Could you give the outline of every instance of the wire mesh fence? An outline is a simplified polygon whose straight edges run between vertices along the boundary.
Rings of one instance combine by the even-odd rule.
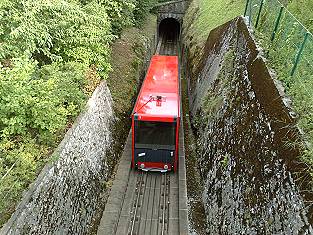
[[[300,157],[310,165],[310,171],[313,176],[313,91],[313,36],[301,22],[292,14],[288,10],[279,0],[247,0],[245,10],[245,14],[248,18],[250,26],[254,29],[254,33],[260,41],[266,56],[269,60],[271,67],[277,72],[278,78],[284,82],[287,93],[293,99],[293,107],[298,114],[298,125],[304,132],[304,147]]]
[[[292,76],[296,75],[306,79],[313,76],[313,36],[284,6],[279,0],[246,0],[245,16],[248,16],[250,26],[254,28],[256,33],[272,62],[279,75],[288,76]]]

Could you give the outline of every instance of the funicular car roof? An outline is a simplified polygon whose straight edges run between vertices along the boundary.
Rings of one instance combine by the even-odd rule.
[[[178,56],[166,56],[154,55],[151,59],[150,65],[148,70],[136,103],[133,113],[136,117],[137,120],[148,121],[159,121],[172,122],[175,118],[180,116],[179,90],[178,65]],[[155,98],[159,96],[163,97],[159,103]]]

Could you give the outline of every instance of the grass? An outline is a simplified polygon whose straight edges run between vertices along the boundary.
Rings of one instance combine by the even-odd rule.
[[[288,4],[288,8],[301,22],[304,26],[306,26],[309,31],[313,32],[313,13],[312,15],[313,9],[313,1],[311,0],[294,0],[290,3]]]
[[[305,48],[304,53],[308,60],[309,59],[310,66],[302,61],[295,76],[291,78],[287,76],[281,76],[283,81],[287,82],[288,86],[286,86],[287,93],[292,97],[293,102],[293,106],[295,110],[299,115],[298,120],[298,125],[304,132],[303,136],[305,143],[304,150],[301,157],[303,161],[307,163],[311,174],[313,177],[313,97],[312,93],[313,89],[313,62],[308,57],[312,58],[313,40],[309,40]],[[313,0],[292,0],[287,7],[290,12],[312,33],[313,31]],[[310,46],[311,52],[309,49]]]
[[[185,28],[188,29],[187,41],[187,42],[200,47],[201,48],[203,47],[206,41],[210,31],[220,25],[225,23],[230,20],[240,15],[243,15],[246,1],[244,0],[193,0],[186,14],[186,21],[184,24]]]
[[[311,174],[313,177],[313,98],[312,94],[313,88],[313,75],[310,79],[304,80],[296,76],[293,81],[289,88],[287,88],[287,94],[291,96],[293,101],[293,107],[298,115],[298,125],[300,129],[304,131],[303,140],[303,150],[301,158],[303,161],[307,163]]]

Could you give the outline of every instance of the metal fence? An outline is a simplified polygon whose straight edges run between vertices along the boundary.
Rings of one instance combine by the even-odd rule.
[[[296,76],[304,79],[313,77],[313,36],[278,0],[247,0],[245,10],[245,16],[248,16],[250,26],[255,29],[255,32],[260,40],[267,54],[274,66],[279,76]]]

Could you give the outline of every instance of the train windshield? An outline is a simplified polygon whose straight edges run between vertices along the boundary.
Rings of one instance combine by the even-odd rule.
[[[161,122],[135,121],[135,148],[149,148],[162,149],[175,150],[176,123],[170,122]]]

